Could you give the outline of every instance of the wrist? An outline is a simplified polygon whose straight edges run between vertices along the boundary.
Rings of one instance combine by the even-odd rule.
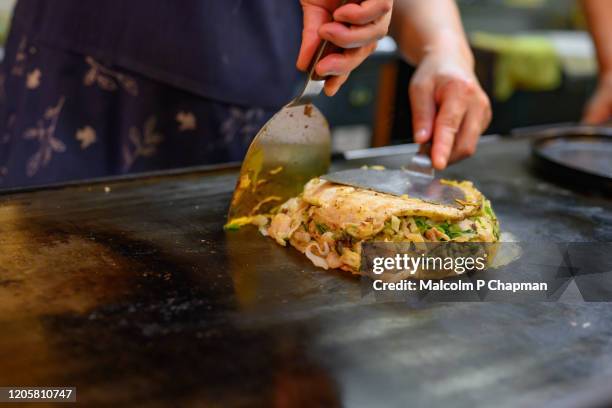
[[[473,54],[465,36],[461,33],[459,34],[453,30],[439,30],[433,38],[424,46],[421,60],[429,56],[438,56],[442,58],[458,60],[465,68],[474,71],[475,62]]]

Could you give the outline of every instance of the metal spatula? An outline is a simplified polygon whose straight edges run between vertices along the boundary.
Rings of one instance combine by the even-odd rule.
[[[233,196],[228,215],[228,220],[269,212],[270,209],[299,194],[308,180],[326,173],[329,167],[331,154],[331,144],[330,131],[327,121],[321,112],[311,103],[313,98],[321,93],[326,79],[316,74],[315,67],[320,59],[333,52],[338,52],[338,48],[326,41],[321,43],[311,63],[306,84],[300,95],[284,107],[268,121],[255,137],[248,150],[242,165],[239,178]],[[339,5],[346,4],[346,0]]]
[[[413,156],[410,163],[402,169],[386,169],[380,170],[369,168],[362,168],[345,170],[325,175],[321,178],[335,183],[357,187],[394,195],[418,198],[429,202],[454,206],[459,206],[458,200],[465,200],[465,195],[461,189],[441,183],[439,179],[435,179],[435,174],[429,154],[430,147],[426,145],[417,153]]]

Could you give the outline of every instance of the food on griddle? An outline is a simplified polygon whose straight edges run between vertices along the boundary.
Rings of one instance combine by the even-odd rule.
[[[457,206],[437,204],[406,196],[402,197],[336,184],[316,177],[307,183],[302,194],[285,202],[272,215],[260,215],[233,220],[225,227],[232,229],[247,224],[257,225],[262,234],[275,239],[277,243],[284,246],[290,244],[305,254],[317,266],[325,269],[336,268],[360,274],[362,244],[369,241],[404,242],[477,242],[490,243],[499,241],[499,225],[490,203],[470,182],[442,181],[463,190],[466,199],[459,201]]]

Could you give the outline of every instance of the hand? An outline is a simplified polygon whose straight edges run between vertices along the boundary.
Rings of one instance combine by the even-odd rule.
[[[592,125],[599,125],[608,121],[612,116],[612,73],[606,75],[602,75],[595,93],[587,105],[583,117],[583,122]]]
[[[302,42],[297,62],[298,69],[306,71],[321,40],[326,40],[346,50],[342,53],[335,53],[328,55],[320,60],[315,68],[317,74],[324,76],[332,76],[325,83],[324,92],[329,96],[333,96],[347,79],[351,71],[361,64],[376,48],[377,41],[387,34],[391,18],[393,0],[365,0],[360,4],[348,3],[338,8],[341,0],[301,0],[304,16]]]
[[[436,169],[442,170],[450,163],[466,158],[475,153],[480,135],[489,125],[492,114],[489,99],[480,86],[472,68],[471,55],[467,56],[454,51],[429,51],[422,59],[412,79],[409,91],[412,110],[414,135],[415,142],[422,144],[432,140],[431,152],[433,165]]]

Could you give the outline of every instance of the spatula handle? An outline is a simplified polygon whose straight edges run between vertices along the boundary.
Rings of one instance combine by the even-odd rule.
[[[435,176],[435,171],[432,164],[431,156],[432,142],[426,142],[428,143],[421,144],[418,151],[411,159],[410,163],[406,166],[404,168],[414,172],[417,172],[432,178]]]
[[[310,80],[319,81],[327,79],[327,77],[320,76],[316,73],[315,68],[318,62],[326,56],[335,53],[342,53],[343,49],[328,41],[322,41],[319,45],[309,66],[308,72]],[[360,4],[364,0],[344,0],[339,4],[338,8],[348,3]]]

